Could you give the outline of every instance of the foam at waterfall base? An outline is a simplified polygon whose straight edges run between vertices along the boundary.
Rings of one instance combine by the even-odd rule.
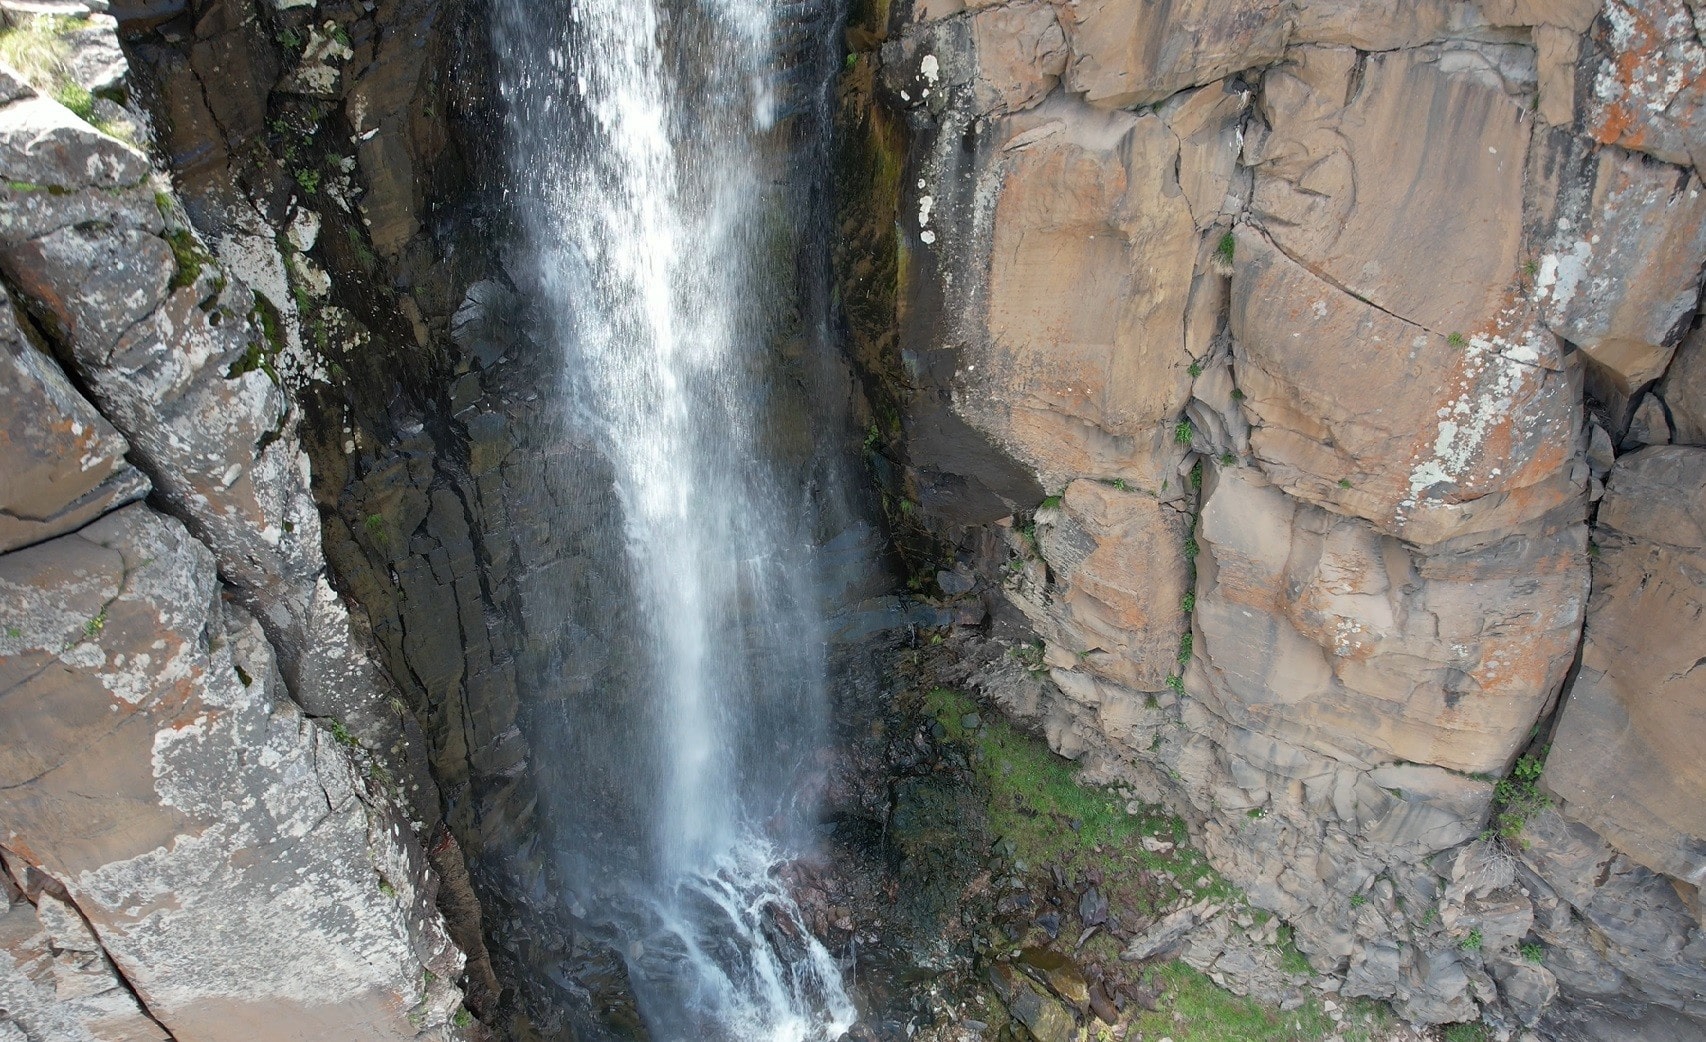
[[[836,959],[809,931],[777,871],[787,858],[766,840],[751,835],[700,871],[684,875],[666,894],[642,901],[637,922],[625,924],[630,975],[650,1020],[668,1016],[669,1022],[648,1024],[658,1042],[829,1042],[842,1036],[855,1020],[855,1009],[844,988]]]

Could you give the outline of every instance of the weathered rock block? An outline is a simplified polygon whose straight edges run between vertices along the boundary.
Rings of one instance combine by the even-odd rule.
[[[1116,478],[1156,492],[1184,452],[1173,440],[1173,426],[1189,394],[1188,357],[1183,348],[1184,319],[1199,242],[1188,203],[1173,174],[1179,144],[1160,117],[1099,112],[1062,100],[1004,123],[1000,195],[995,207],[987,309],[988,346],[965,352],[965,380],[980,389],[955,403],[977,426],[1035,471],[1045,488],[1058,489],[1077,476]]]
[[[1053,586],[1036,600],[1015,598],[1050,645],[1050,659],[1139,691],[1165,691],[1167,675],[1178,671],[1175,659],[1187,619],[1180,605],[1190,583],[1185,548],[1190,529],[1185,514],[1146,493],[1122,490],[1084,479],[1068,485],[1058,509],[1037,523],[1038,546],[1053,575]]]
[[[1285,0],[1261,0],[1240,3],[1227,0],[1181,0],[1163,5],[1136,0],[1080,0],[1060,6],[1062,21],[1072,56],[1064,77],[1067,88],[1101,107],[1128,108],[1155,102],[1185,88],[1211,82],[1237,71],[1271,63],[1283,54],[1289,27]]]
[[[1506,307],[1507,288],[1518,272],[1524,170],[1531,125],[1525,110],[1533,80],[1532,51],[1516,47],[1449,45],[1364,55],[1350,49],[1304,49],[1290,62],[1264,75],[1260,110],[1270,129],[1252,140],[1246,160],[1257,168],[1251,213],[1280,250],[1330,284],[1396,317],[1441,335],[1482,329]]]
[[[178,1037],[241,1037],[267,1040],[303,1037],[414,1038],[421,1026],[445,1022],[461,998],[450,984],[463,963],[418,880],[428,878],[401,820],[370,799],[348,755],[326,730],[306,722],[283,695],[272,651],[251,619],[221,604],[212,555],[179,525],[135,504],[69,535],[0,557],[0,604],[12,625],[0,639],[0,726],[10,738],[0,755],[0,812],[8,861],[54,879],[152,1015]],[[423,965],[438,981],[423,982]]]
[[[1592,40],[1601,58],[1592,74],[1587,111],[1588,130],[1596,141],[1643,152],[1672,163],[1706,167],[1706,45],[1702,44],[1698,8],[1683,0],[1609,0]]]
[[[1706,560],[1706,448],[1654,447],[1621,458],[1612,470],[1594,538],[1599,547],[1579,669],[1562,712],[1543,782],[1564,801],[1565,815],[1592,828],[1628,856],[1656,872],[1696,885],[1706,877],[1706,763],[1701,756],[1700,736],[1706,733]]]
[[[1569,668],[1586,592],[1583,527],[1533,528],[1481,549],[1425,552],[1379,533],[1367,524],[1294,501],[1247,469],[1222,471],[1205,484],[1195,621],[1207,699],[1217,714],[1237,725],[1346,763],[1369,765],[1404,761],[1466,772],[1502,772]]]
[[[1575,510],[1584,478],[1573,466],[1581,412],[1578,387],[1564,370],[1556,340],[1519,311],[1509,316],[1510,331],[1447,333],[1404,321],[1326,281],[1253,228],[1238,233],[1231,313],[1236,376],[1252,426],[1251,444],[1264,469],[1287,493],[1339,512],[1364,517],[1388,533],[1425,545],[1460,537],[1491,538],[1551,512]]]
[[[1672,423],[1672,437],[1676,444],[1706,446],[1706,326],[1698,326],[1679,348],[1667,373],[1657,390]]]
[[[1591,170],[1577,197],[1566,204],[1552,248],[1541,260],[1536,283],[1548,325],[1554,332],[1582,348],[1627,393],[1662,375],[1699,299],[1702,268],[1706,266],[1706,193],[1697,174],[1608,147],[1589,160]]]
[[[8,905],[0,914],[0,1035],[9,1042],[50,1039],[60,1042],[153,1042],[170,1038],[161,1026],[147,1016],[116,971],[81,915],[65,901],[51,880],[23,869],[15,882],[0,865],[0,891]]]

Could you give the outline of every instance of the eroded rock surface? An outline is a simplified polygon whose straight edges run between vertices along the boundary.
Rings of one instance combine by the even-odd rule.
[[[913,134],[898,186],[899,328],[893,356],[866,367],[906,421],[883,436],[877,471],[922,511],[907,517],[957,556],[949,577],[975,572],[1013,666],[982,675],[989,697],[1039,724],[1057,750],[1188,814],[1218,866],[1290,922],[1313,967],[1424,1022],[1476,1019],[1514,1028],[1615,996],[1695,1012],[1701,797],[1685,753],[1706,734],[1692,707],[1697,491],[1701,432],[1699,98],[1706,75],[1698,8],[1677,0],[1383,4],[1310,0],[1275,6],[1109,3],[1056,4],[1065,64],[1051,43],[1028,72],[957,26],[1024,5],[916,3],[896,15],[882,50],[884,99]],[[983,436],[940,439],[944,410]],[[990,77],[1027,87],[1000,101],[976,86]],[[1521,783],[1493,786],[1522,762]]]
[[[281,347],[252,293],[205,247],[144,155],[0,70],[0,268],[9,289],[0,309],[4,514],[0,534],[0,717],[8,740],[0,751],[0,856],[6,875],[0,1030],[29,1039],[442,1037],[459,1034],[463,958],[436,907],[437,880],[416,835],[399,724],[385,683],[328,583],[294,402],[271,362]],[[95,25],[115,50],[110,22]]]

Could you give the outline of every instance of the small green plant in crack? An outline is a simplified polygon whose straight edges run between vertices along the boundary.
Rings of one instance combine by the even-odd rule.
[[[295,29],[287,27],[275,34],[275,40],[284,50],[295,53],[301,50],[304,44],[302,36]]]
[[[174,290],[195,285],[205,266],[213,260],[211,255],[202,250],[197,242],[193,232],[186,228],[176,227],[163,232],[176,266],[169,287]]]
[[[1523,829],[1529,818],[1550,806],[1550,798],[1538,788],[1539,779],[1544,770],[1544,749],[1539,756],[1520,756],[1509,776],[1497,783],[1494,788],[1495,813],[1490,831],[1499,839],[1527,846],[1522,836]]]
[[[382,876],[379,877],[378,888],[383,895],[390,898],[395,898],[397,894],[395,887],[391,884],[389,880]]]
[[[305,169],[296,171],[295,179],[299,186],[306,194],[313,195],[319,191],[321,180],[321,173],[316,170],[309,170]]]
[[[1184,552],[1187,560],[1194,562],[1200,553],[1200,546],[1194,536],[1188,538],[1184,546]]]
[[[1352,908],[1358,908],[1364,906],[1367,902],[1367,895],[1360,893],[1351,896],[1349,903]]]
[[[14,626],[8,626],[6,630],[7,637],[11,639],[20,639],[23,635],[21,628]]]
[[[330,724],[330,730],[335,740],[344,745],[352,748],[357,746],[357,740],[344,723],[334,720]]]
[[[1197,362],[1192,362],[1188,367],[1188,373],[1193,379],[1200,376],[1203,372],[1203,368],[1201,364]]]
[[[1338,488],[1347,490],[1351,488],[1352,484],[1348,478],[1342,478],[1337,481]]]
[[[1168,686],[1174,693],[1182,696],[1185,692],[1184,680],[1181,674],[1173,674],[1168,677],[1166,682]]]
[[[1229,231],[1223,234],[1217,243],[1213,260],[1217,272],[1223,275],[1230,275],[1233,270],[1233,264],[1235,256],[1236,240],[1234,233]]]
[[[1462,349],[1466,347],[1468,342],[1462,334],[1458,332],[1453,332],[1447,336],[1447,344],[1453,348]]]
[[[1540,943],[1530,942],[1520,945],[1520,953],[1526,961],[1536,964],[1541,964],[1544,960],[1544,948]]]
[[[108,619],[107,611],[103,609],[100,613],[86,621],[84,625],[84,631],[87,638],[93,640],[103,631]]]
[[[383,544],[388,541],[388,534],[384,515],[377,513],[366,515],[363,525],[375,543]]]
[[[1194,611],[1196,600],[1194,593],[1188,593],[1183,596],[1181,603],[1181,611],[1188,615]]]
[[[1193,489],[1200,489],[1202,483],[1203,473],[1203,463],[1199,460],[1193,465],[1190,475],[1190,484]]]
[[[473,1016],[469,1010],[465,1007],[460,1007],[453,1016],[452,1021],[455,1027],[459,1029],[465,1029],[471,1026],[473,1022]]]
[[[1235,465],[1237,461],[1235,456],[1232,453],[1228,452],[1222,454],[1219,458],[1219,462],[1222,467],[1231,467]]]
[[[1187,665],[1192,657],[1194,639],[1192,633],[1188,632],[1181,636],[1177,658],[1181,667]]]
[[[1194,427],[1189,418],[1181,421],[1175,426],[1174,437],[1176,442],[1183,445],[1189,445],[1194,439]]]
[[[1460,949],[1466,951],[1480,951],[1483,945],[1483,935],[1479,927],[1471,930],[1469,934],[1463,937],[1458,943]]]

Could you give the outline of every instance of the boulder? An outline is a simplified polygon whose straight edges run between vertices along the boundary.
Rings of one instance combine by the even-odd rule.
[[[1706,555],[1706,449],[1672,446],[1649,448],[1621,457],[1612,469],[1593,539],[1598,547],[1579,670],[1563,707],[1543,783],[1563,800],[1568,818],[1587,825],[1632,859],[1654,871],[1692,884],[1706,877],[1706,763],[1701,759],[1699,736],[1706,732]]]

